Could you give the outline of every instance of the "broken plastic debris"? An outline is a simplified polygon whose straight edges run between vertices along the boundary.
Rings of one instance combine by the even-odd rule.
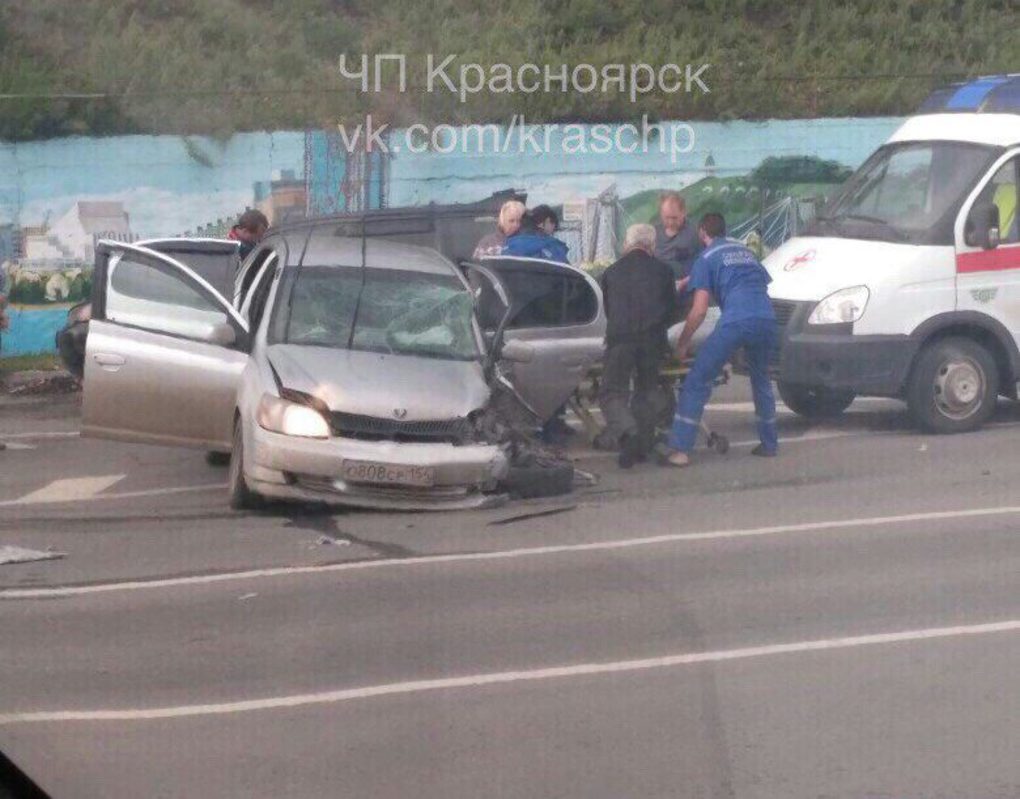
[[[349,546],[352,542],[347,539],[338,539],[327,535],[323,535],[318,538],[317,544],[322,545]]]
[[[241,595],[238,599],[242,601],[254,598],[258,596],[258,592],[251,592],[253,593],[248,593]]]
[[[41,561],[61,558],[66,557],[67,553],[50,550],[43,551],[30,549],[9,545],[0,546],[0,565]]]

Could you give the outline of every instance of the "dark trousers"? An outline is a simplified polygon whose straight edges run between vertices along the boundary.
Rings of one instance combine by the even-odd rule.
[[[609,344],[605,355],[599,401],[607,426],[607,438],[617,444],[624,435],[636,435],[642,448],[650,449],[653,443],[657,419],[660,414],[658,398],[660,364],[666,348],[665,334],[660,331]]]

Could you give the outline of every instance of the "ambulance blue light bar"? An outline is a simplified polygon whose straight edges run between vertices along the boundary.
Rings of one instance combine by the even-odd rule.
[[[918,112],[922,114],[941,113],[1005,113],[1020,114],[1020,74],[984,77],[938,89],[931,94],[921,106]]]

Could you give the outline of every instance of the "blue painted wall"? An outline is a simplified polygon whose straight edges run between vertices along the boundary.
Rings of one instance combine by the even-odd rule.
[[[593,197],[613,185],[627,212],[647,216],[648,206],[641,192],[680,189],[708,192],[720,188],[719,179],[741,179],[770,157],[809,156],[854,168],[896,129],[901,119],[824,119],[759,122],[693,123],[693,150],[675,157],[653,145],[647,152],[564,155],[562,130],[551,133],[549,153],[407,152],[403,130],[390,133],[390,155],[348,156],[335,134],[321,131],[238,134],[226,140],[164,136],[134,136],[99,139],[78,138],[22,144],[0,144],[0,264],[16,282],[38,266],[22,252],[25,234],[51,228],[80,201],[98,200],[117,203],[129,214],[131,235],[138,238],[196,233],[219,236],[244,208],[256,205],[271,210],[274,202],[287,205],[286,215],[338,213],[366,203],[371,207],[473,201],[510,186],[528,191],[530,201],[554,204]],[[47,307],[10,308],[11,328],[2,338],[0,356],[53,350],[53,333],[61,326],[68,304],[51,303]],[[288,194],[273,198],[272,186],[288,186]],[[71,267],[89,268],[83,259]]]

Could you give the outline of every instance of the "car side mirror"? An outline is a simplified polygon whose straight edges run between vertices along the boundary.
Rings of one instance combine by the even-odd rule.
[[[226,347],[235,344],[237,340],[236,332],[230,324],[225,322],[221,322],[213,325],[206,337],[207,342],[213,344]]]
[[[972,209],[968,217],[965,234],[966,243],[970,246],[978,246],[985,250],[991,250],[997,248],[1000,242],[1000,229],[999,210],[997,204],[989,202],[976,205]]]
[[[505,341],[499,352],[500,359],[513,363],[527,363],[534,359],[534,346],[527,342],[515,339],[508,340],[510,341]]]

